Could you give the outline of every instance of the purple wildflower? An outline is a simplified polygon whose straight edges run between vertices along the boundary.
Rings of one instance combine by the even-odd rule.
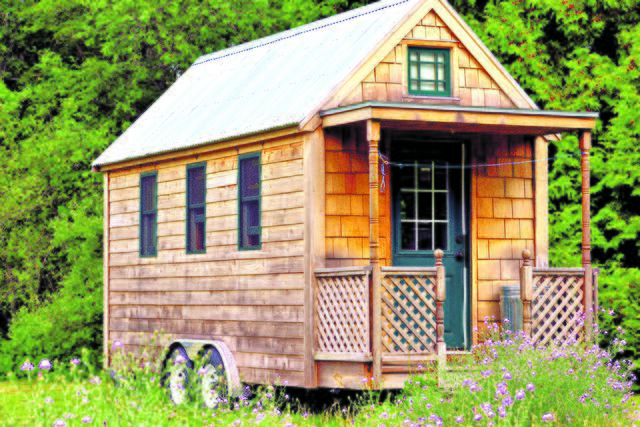
[[[461,415],[455,418],[456,423],[458,423],[459,424],[464,422],[464,417]]]
[[[181,364],[186,362],[186,358],[180,354],[175,358],[174,362],[174,366],[175,365]]]
[[[380,414],[380,418],[384,419],[388,419],[389,417],[389,416],[387,412],[383,412]]]
[[[532,392],[536,389],[535,388],[534,384],[530,383],[528,383],[526,387],[527,391]]]
[[[52,366],[50,361],[48,359],[44,359],[42,360],[41,360],[38,366],[40,370],[47,370],[51,369]]]
[[[482,415],[478,413],[477,412],[474,416],[474,421],[478,421],[482,420]]]
[[[525,393],[523,389],[517,391],[515,396],[516,400],[523,400],[525,397]]]
[[[512,379],[512,375],[507,371],[503,374],[503,379],[506,380],[510,380]]]
[[[66,427],[66,422],[60,419],[59,419],[55,421],[53,425],[55,426],[53,427]]]
[[[90,383],[98,385],[101,384],[101,379],[99,377],[95,376],[94,377],[90,379]]]
[[[92,422],[93,420],[93,418],[89,416],[84,416],[81,421],[82,421],[83,424],[88,424]]]
[[[46,404],[50,404],[53,403],[53,399],[50,397],[46,397],[44,400],[44,401]]]
[[[80,364],[80,360],[77,358],[73,358],[70,363],[75,366],[79,365]]]
[[[506,411],[504,407],[503,406],[499,406],[501,407],[498,407],[498,413],[499,417],[504,418],[506,417]]]
[[[22,365],[20,369],[22,371],[31,371],[34,369],[34,365],[28,361],[25,361]]]
[[[554,415],[551,413],[547,413],[543,415],[542,416],[542,420],[543,422],[547,422],[554,421]]]
[[[507,395],[502,401],[503,406],[511,406],[513,403],[513,398],[512,400],[511,396]]]
[[[115,350],[119,348],[123,348],[124,346],[122,342],[118,340],[115,340],[112,345],[112,350]]]

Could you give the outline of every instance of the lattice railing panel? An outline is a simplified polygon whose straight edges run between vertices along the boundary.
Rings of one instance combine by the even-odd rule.
[[[584,331],[582,316],[584,312],[583,301],[584,272],[569,273],[565,272],[535,272],[533,277],[532,324],[532,339],[535,343],[544,345],[553,341],[568,342],[582,340]]]
[[[382,351],[386,353],[430,353],[436,351],[436,302],[435,287],[436,277],[435,272],[390,272],[384,274],[381,281],[382,315]]]
[[[369,271],[364,269],[345,271],[341,268],[331,272],[324,268],[321,272],[316,272],[315,318],[315,329],[316,351],[324,353],[354,353],[365,354],[370,352],[369,323]]]

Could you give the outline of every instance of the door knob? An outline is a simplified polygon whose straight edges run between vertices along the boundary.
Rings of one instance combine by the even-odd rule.
[[[463,259],[464,257],[464,252],[462,251],[458,251],[455,253],[455,257],[458,259]]]

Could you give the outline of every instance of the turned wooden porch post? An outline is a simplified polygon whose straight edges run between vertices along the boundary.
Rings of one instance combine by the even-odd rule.
[[[591,335],[593,324],[593,272],[591,263],[590,244],[591,240],[590,223],[590,163],[591,131],[582,131],[580,138],[581,162],[582,186],[582,263],[585,273],[583,295],[583,305],[585,312],[585,328],[586,338],[589,339]]]
[[[446,280],[445,269],[442,262],[443,254],[443,250],[437,249],[434,253],[435,257],[436,275],[436,348],[439,372],[445,368],[446,360],[446,344],[444,338],[444,306],[446,299]]]
[[[381,372],[381,305],[379,243],[379,156],[378,148],[380,137],[380,123],[372,120],[367,120],[366,135],[369,146],[369,211],[370,233],[370,263],[372,270],[371,288],[372,307],[371,320],[373,368],[374,383],[381,384]]]
[[[528,338],[532,338],[532,317],[531,312],[532,310],[531,305],[533,297],[533,287],[532,268],[531,252],[526,249],[522,251],[523,264],[520,270],[520,291],[523,308],[523,330]]]

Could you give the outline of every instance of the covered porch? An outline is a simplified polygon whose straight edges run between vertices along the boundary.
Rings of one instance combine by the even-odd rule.
[[[590,259],[589,190],[589,151],[597,114],[371,102],[321,112],[325,135],[326,257],[314,271],[313,310],[314,357],[318,385],[360,388],[363,375],[386,388],[399,386],[419,364],[434,360],[443,365],[448,354],[464,354],[479,339],[474,330],[487,316],[500,320],[498,297],[502,285],[518,285],[523,305],[523,329],[536,342],[543,343],[553,340],[582,340],[591,331],[593,306],[597,305],[597,285]],[[547,136],[565,132],[579,132],[582,171],[583,247],[582,267],[548,268]]]

